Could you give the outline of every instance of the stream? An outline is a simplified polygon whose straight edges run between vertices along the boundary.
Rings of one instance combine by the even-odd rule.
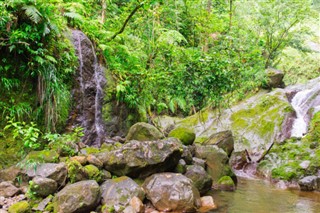
[[[222,191],[210,193],[218,206],[218,209],[210,212],[218,213],[275,213],[279,212],[284,213],[313,213],[320,212],[320,192],[305,192],[294,190],[286,190],[278,188],[266,180],[256,179],[251,179],[240,177],[238,177],[238,181],[237,190],[233,192]]]

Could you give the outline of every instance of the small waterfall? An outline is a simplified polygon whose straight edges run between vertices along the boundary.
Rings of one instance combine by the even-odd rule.
[[[77,84],[72,92],[75,106],[73,107],[68,123],[73,126],[80,126],[84,128],[84,136],[82,140],[85,144],[92,146],[100,146],[103,141],[105,133],[105,129],[101,114],[103,98],[103,88],[106,82],[102,68],[98,62],[96,54],[92,43],[87,36],[80,31],[74,29],[72,32],[73,41],[79,61],[78,74],[76,80],[77,80]]]
[[[301,137],[308,132],[308,125],[311,118],[313,114],[320,110],[320,85],[315,84],[311,84],[300,91],[296,93],[291,102],[291,104],[294,109],[296,113],[296,118],[294,121],[291,132],[291,137]]]

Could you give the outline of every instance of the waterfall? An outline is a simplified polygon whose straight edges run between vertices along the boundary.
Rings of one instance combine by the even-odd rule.
[[[80,31],[73,29],[72,34],[73,42],[79,62],[79,66],[77,71],[76,84],[72,92],[74,105],[68,123],[74,127],[77,126],[84,128],[84,137],[82,138],[82,142],[91,146],[100,146],[104,139],[105,133],[105,128],[102,118],[103,88],[106,82],[102,68],[98,61],[93,45],[89,38]]]
[[[291,137],[301,137],[308,132],[308,124],[313,114],[320,110],[320,85],[314,84],[310,84],[308,85],[298,92],[296,94],[293,98],[291,102],[291,104],[294,109],[296,113],[296,118],[294,121],[291,132]]]

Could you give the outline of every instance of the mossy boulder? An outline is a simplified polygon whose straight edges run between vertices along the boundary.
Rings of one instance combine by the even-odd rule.
[[[170,132],[168,136],[170,137],[174,137],[178,139],[185,145],[192,145],[195,139],[195,134],[193,130],[185,127],[178,127],[176,128]]]
[[[225,176],[221,177],[218,181],[217,186],[220,190],[229,191],[234,191],[236,188],[235,184],[233,180],[230,176]]]
[[[89,178],[89,175],[84,168],[78,161],[74,160],[68,160],[66,163],[68,171],[68,178],[71,183],[74,183],[79,181],[86,180]]]
[[[129,130],[128,135],[127,133],[126,139],[127,141],[132,140],[144,141],[157,140],[163,138],[163,134],[155,127],[147,123],[141,122],[134,124]]]
[[[21,201],[19,202],[18,202],[10,206],[8,210],[8,213],[30,213],[31,211],[29,203],[26,201]]]
[[[56,182],[57,181],[55,181],[51,179],[38,176],[35,176],[30,183],[29,187],[29,191],[36,195],[38,197],[46,197],[51,194],[54,194],[56,191],[58,186]]]
[[[100,188],[97,182],[93,180],[85,180],[87,181],[82,181],[72,184],[65,186],[61,191],[56,194],[53,200],[54,212],[72,213],[79,212],[89,212],[95,209],[98,205],[100,201]]]
[[[272,88],[284,88],[285,86],[284,81],[283,83],[284,73],[283,71],[272,68],[268,68],[266,71],[267,80],[267,84],[266,87],[271,89]]]
[[[143,200],[145,196],[145,194],[141,187],[130,178],[125,176],[124,176],[117,178],[108,180],[104,182],[101,186],[102,198],[102,204],[107,206],[105,207],[109,209],[113,209],[117,212],[121,212],[128,206],[132,198],[137,197],[141,200]]]
[[[25,161],[31,161],[45,163],[55,163],[59,161],[59,155],[57,151],[53,150],[43,150],[41,151],[32,151],[29,153],[28,154],[24,160]]]
[[[101,182],[102,178],[102,172],[100,172],[100,171],[96,166],[89,164],[91,165],[86,165],[84,168],[84,170],[87,174],[89,179],[94,180],[98,181],[96,182]]]
[[[166,139],[153,141],[137,141],[133,140],[123,145],[120,149],[109,152],[104,155],[101,154],[98,158],[104,163],[104,168],[109,171],[118,176],[127,176],[135,178],[137,177],[142,178],[158,172],[161,172],[173,170],[176,166],[181,157],[183,149],[181,143],[178,139],[174,138],[170,138]]]

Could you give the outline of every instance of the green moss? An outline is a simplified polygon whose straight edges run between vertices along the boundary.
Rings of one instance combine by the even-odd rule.
[[[80,163],[78,161],[74,160],[68,160],[66,163],[68,171],[68,177],[71,183],[73,183],[79,181],[79,178],[81,174],[86,173],[84,169]]]
[[[190,145],[194,142],[195,138],[195,133],[191,129],[184,127],[177,127],[177,128],[171,131],[168,136],[170,137],[174,137],[178,139],[185,145]]]
[[[98,183],[101,182],[102,178],[102,174],[96,166],[92,165],[86,165],[84,168],[84,169],[88,175],[89,179],[96,180]]]
[[[87,147],[82,149],[81,148],[81,152],[84,154],[88,154],[87,155],[91,154],[95,154],[100,152],[99,148],[91,147]]]
[[[18,202],[10,206],[8,210],[9,213],[27,213],[31,212],[30,210],[30,206],[28,202],[26,201],[21,201],[19,202]]]
[[[231,177],[229,176],[224,176],[222,177],[218,180],[219,185],[220,184],[222,184],[234,186],[235,185]]]
[[[26,160],[31,160],[37,162],[53,163],[58,162],[59,158],[59,154],[56,151],[52,150],[43,150],[41,151],[33,151],[29,153],[25,159]]]

